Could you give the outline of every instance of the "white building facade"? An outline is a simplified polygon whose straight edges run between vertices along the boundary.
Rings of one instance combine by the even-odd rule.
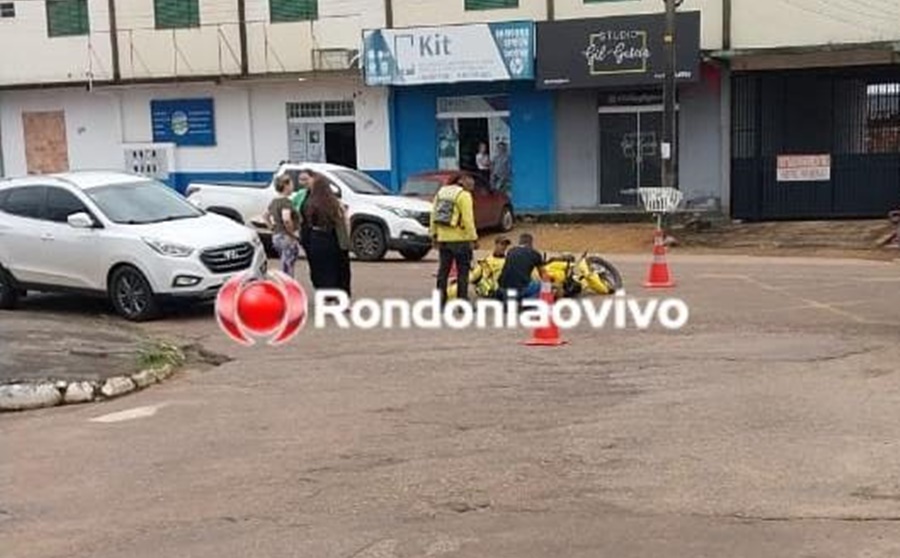
[[[390,183],[389,122],[386,89],[363,87],[357,63],[361,30],[385,25],[386,7],[383,0],[52,0],[42,1],[14,1],[0,20],[0,51],[28,53],[0,65],[0,152],[4,176],[94,168],[118,168],[154,174],[182,192],[191,180],[266,181],[281,160],[298,159],[335,162],[366,171],[385,183]]]

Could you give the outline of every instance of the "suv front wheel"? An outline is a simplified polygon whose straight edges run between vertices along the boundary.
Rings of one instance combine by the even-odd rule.
[[[109,296],[112,304],[118,314],[131,321],[140,322],[152,319],[157,315],[158,303],[149,283],[139,270],[131,266],[122,266],[112,274],[109,284]]]
[[[0,267],[0,309],[7,310],[15,308],[19,298],[19,292],[10,275],[3,267]]]
[[[384,258],[387,251],[387,241],[385,233],[382,227],[377,224],[369,222],[365,222],[354,227],[351,236],[351,242],[353,251],[360,260],[365,261],[378,261]]]

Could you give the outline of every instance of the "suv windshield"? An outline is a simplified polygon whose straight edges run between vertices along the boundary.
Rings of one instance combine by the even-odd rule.
[[[405,182],[401,190],[401,195],[412,196],[433,196],[442,185],[441,181],[435,179],[419,178],[412,178]]]
[[[367,175],[361,172],[353,170],[337,170],[332,173],[350,188],[355,194],[374,195],[390,195],[390,192],[379,183]]]
[[[110,220],[119,224],[145,224],[199,217],[204,213],[166,186],[156,181],[148,180],[139,182],[118,184],[88,189],[85,192]]]

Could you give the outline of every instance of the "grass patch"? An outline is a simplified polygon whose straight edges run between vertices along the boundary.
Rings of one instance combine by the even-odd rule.
[[[168,343],[160,342],[156,342],[139,349],[138,360],[141,369],[155,369],[167,366],[174,368],[181,366],[186,360],[186,356],[179,347]]]

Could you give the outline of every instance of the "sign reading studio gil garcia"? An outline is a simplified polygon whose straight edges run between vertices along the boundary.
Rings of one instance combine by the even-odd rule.
[[[537,23],[537,87],[543,89],[619,86],[659,85],[665,77],[665,46],[663,41],[665,22],[663,14],[640,15],[566,21],[542,22]],[[700,48],[700,12],[683,12],[676,15],[676,80],[689,82],[699,80]]]
[[[389,85],[411,85],[437,83],[476,82],[534,79],[535,30],[533,22],[525,21],[467,24],[449,26],[368,30],[363,32],[365,83],[370,86]]]

